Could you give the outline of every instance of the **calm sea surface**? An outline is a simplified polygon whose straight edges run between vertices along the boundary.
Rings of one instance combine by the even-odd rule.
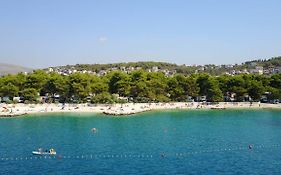
[[[128,117],[110,117],[98,114],[56,114],[30,115],[25,117],[0,119],[0,174],[68,174],[191,174],[281,174],[281,110],[251,110],[195,111],[174,111],[150,112]],[[40,147],[46,148],[53,148],[57,151],[57,155],[52,157],[46,156],[33,156],[32,151]],[[97,133],[92,133],[91,128],[97,128]]]

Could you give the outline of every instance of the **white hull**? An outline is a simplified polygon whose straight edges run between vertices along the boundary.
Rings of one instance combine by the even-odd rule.
[[[56,152],[48,153],[50,152],[44,152],[32,151],[32,154],[35,155],[56,155]]]

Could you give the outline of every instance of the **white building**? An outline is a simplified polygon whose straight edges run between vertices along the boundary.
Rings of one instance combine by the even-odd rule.
[[[126,67],[120,67],[120,70],[124,72],[126,72]]]
[[[48,68],[48,72],[53,72],[54,71],[53,68],[49,67],[51,68]]]
[[[135,70],[135,68],[131,66],[128,68],[128,72],[131,72]]]
[[[229,69],[235,67],[231,64],[227,64],[229,65],[224,65],[225,70],[226,69]]]
[[[153,66],[152,68],[152,72],[158,72],[159,70],[157,66]]]
[[[274,72],[272,73],[276,74],[281,73],[281,66],[274,68]]]
[[[259,75],[263,74],[263,67],[261,66],[256,66],[255,69],[250,69],[250,73],[257,74],[261,74]]]

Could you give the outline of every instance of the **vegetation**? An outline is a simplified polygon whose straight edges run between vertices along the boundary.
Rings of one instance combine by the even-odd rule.
[[[161,62],[131,62],[125,63],[103,64],[82,64],[70,65],[58,67],[54,67],[55,69],[68,70],[73,70],[82,71],[86,70],[88,71],[97,72],[97,73],[103,70],[112,70],[119,69],[123,67],[129,68],[130,67],[135,69],[140,68],[144,70],[152,70],[154,66],[155,67],[158,67],[160,71],[161,70],[166,70],[172,72],[176,72],[179,74],[188,74],[190,75],[194,73],[207,73],[214,76],[223,74],[226,72],[230,72],[234,70],[237,71],[242,71],[246,69],[252,69],[256,67],[257,66],[261,66],[265,69],[267,69],[271,66],[272,66],[276,67],[281,66],[281,57],[274,57],[270,59],[264,59],[249,61],[242,64],[237,64],[233,65],[232,64],[230,68],[228,65],[222,65],[218,66],[213,64],[209,64],[202,66],[196,66],[178,65],[169,63]]]
[[[142,70],[134,71],[128,74],[120,71],[113,71],[106,75],[100,77],[91,74],[75,73],[68,76],[65,76],[54,73],[48,74],[41,70],[26,75],[22,74],[12,75],[8,75],[0,78],[0,96],[12,98],[16,96],[23,97],[26,102],[34,102],[38,101],[39,96],[45,96],[48,102],[60,101],[61,102],[75,102],[80,103],[84,102],[101,103],[107,103],[124,102],[124,99],[135,102],[161,102],[178,101],[201,100],[198,97],[206,96],[206,100],[210,102],[226,101],[230,100],[239,101],[244,101],[247,97],[254,101],[259,101],[265,93],[269,100],[277,99],[281,99],[281,74],[275,74],[270,77],[261,75],[246,74],[231,76],[226,75],[217,77],[206,74],[195,74],[189,75],[177,74],[171,77],[166,77],[163,73],[157,72],[146,72]]]
[[[143,69],[152,69],[152,67],[156,66],[160,69],[166,69],[173,70],[177,68],[178,66],[175,64],[160,62],[130,62],[128,63],[122,63],[104,64],[83,64],[69,65],[58,67],[60,68],[67,69],[71,69],[73,68],[79,71],[85,70],[89,70],[93,71],[98,72],[102,70],[105,70],[113,68],[128,67],[140,67]]]
[[[268,59],[262,59],[251,61],[245,62],[244,65],[250,65],[254,63],[255,64],[259,66],[262,66],[268,68],[266,67],[273,66],[280,66],[281,64],[281,56],[277,57],[274,57],[270,59],[266,60]]]

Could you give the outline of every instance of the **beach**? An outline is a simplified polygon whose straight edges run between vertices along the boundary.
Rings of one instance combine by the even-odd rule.
[[[216,110],[231,109],[281,109],[281,104],[273,104],[254,102],[226,102],[212,103],[190,102],[176,102],[172,103],[136,103],[114,104],[60,104],[62,103],[54,104],[56,103],[48,104],[49,103],[41,104],[0,104],[0,117],[11,117],[20,116],[28,114],[47,113],[59,113],[63,112],[86,113],[103,113],[109,115],[114,115],[118,116],[125,115],[129,115],[143,112],[148,111],[159,110],[182,109],[212,109]]]

